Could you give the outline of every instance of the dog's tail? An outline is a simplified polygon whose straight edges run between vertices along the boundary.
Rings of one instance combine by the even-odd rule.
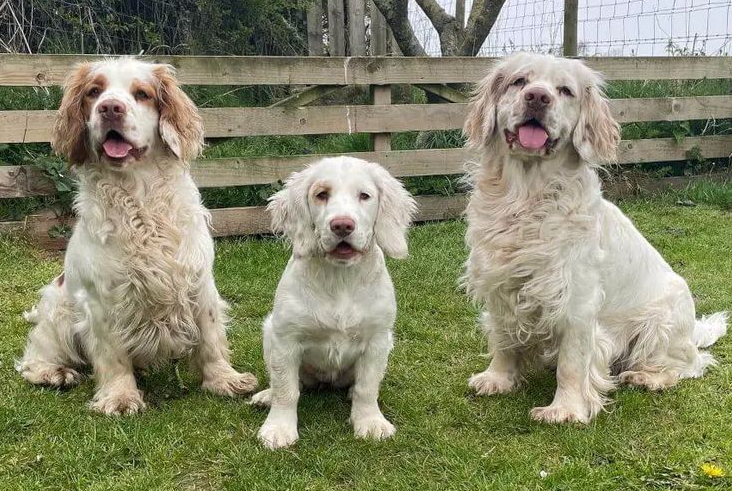
[[[720,338],[726,334],[727,330],[727,326],[728,312],[718,312],[698,319],[697,318],[692,336],[692,339],[699,348],[705,348],[711,346]]]

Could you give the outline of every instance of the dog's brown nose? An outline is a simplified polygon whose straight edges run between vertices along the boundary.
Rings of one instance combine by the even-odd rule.
[[[118,100],[112,99],[107,99],[99,104],[97,107],[98,112],[103,118],[111,120],[116,120],[122,118],[126,114],[127,110],[126,105],[122,102]]]
[[[546,90],[542,88],[533,88],[525,91],[524,98],[528,107],[534,110],[542,110],[547,108],[552,103],[553,99],[552,95]]]
[[[355,229],[355,223],[353,219],[346,217],[336,217],[330,221],[330,230],[340,237],[345,237],[351,234]]]

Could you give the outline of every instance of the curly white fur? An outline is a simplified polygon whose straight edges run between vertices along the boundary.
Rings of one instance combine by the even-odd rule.
[[[59,118],[61,122],[83,116],[84,124],[64,123],[84,132],[80,136],[57,128],[55,147],[75,163],[80,187],[74,206],[78,220],[68,246],[63,273],[41,291],[41,300],[25,318],[36,324],[29,336],[25,352],[17,367],[24,378],[33,383],[64,387],[79,382],[78,367],[91,364],[97,387],[91,408],[109,414],[132,414],[146,407],[137,388],[133,371],[191,354],[196,368],[202,373],[204,387],[218,394],[230,395],[252,391],[257,381],[250,373],[238,373],[231,367],[225,331],[227,305],[218,295],[212,273],[214,246],[208,228],[209,217],[185,162],[176,155],[196,154],[202,146],[202,131],[195,107],[172,80],[169,68],[125,58],[81,66],[67,86]],[[127,140],[146,150],[122,161],[106,159],[102,144],[111,124]],[[98,105],[112,96],[128,105],[124,118],[112,123],[99,117]],[[133,94],[141,81],[157,88],[157,107],[134,100]],[[88,84],[98,84],[104,82],[96,100],[84,99]],[[185,133],[176,133],[178,110],[187,118]],[[167,128],[162,137],[157,128]],[[62,149],[75,147],[73,154]],[[72,102],[83,105],[81,112]]]
[[[277,288],[273,310],[263,323],[264,357],[270,377],[270,388],[255,395],[253,403],[270,406],[270,412],[259,432],[259,438],[269,448],[285,447],[297,441],[297,405],[301,384],[308,386],[326,383],[339,387],[351,386],[352,403],[351,420],[356,436],[380,439],[390,437],[396,430],[378,409],[378,393],[392,346],[392,331],[396,313],[396,303],[392,283],[385,264],[384,253],[393,257],[405,257],[407,253],[406,233],[416,207],[413,199],[397,180],[377,164],[346,157],[325,159],[290,177],[285,188],[273,197],[269,208],[272,213],[273,229],[284,232],[293,244],[293,254]],[[345,218],[353,220],[353,230],[345,235],[336,235],[332,221]],[[347,257],[337,251],[345,248],[349,251]]]
[[[726,332],[726,314],[721,313],[696,322],[693,298],[684,280],[674,272],[617,207],[602,198],[596,167],[614,160],[619,133],[602,93],[601,77],[579,61],[542,55],[520,54],[501,61],[477,88],[464,131],[472,147],[482,150],[483,161],[469,170],[474,187],[467,211],[468,227],[466,240],[470,250],[464,280],[468,293],[485,308],[481,321],[491,345],[492,360],[487,370],[470,378],[470,386],[480,394],[509,393],[521,383],[526,365],[549,362],[557,365],[557,392],[551,405],[532,409],[532,418],[548,422],[589,421],[602,410],[617,380],[611,369],[618,373],[620,381],[656,390],[675,384],[680,378],[701,376],[714,359],[697,348],[710,345]],[[548,135],[548,144],[539,149],[525,147],[515,135],[530,117],[536,118]],[[548,95],[546,106],[539,111],[529,108],[529,91]]]

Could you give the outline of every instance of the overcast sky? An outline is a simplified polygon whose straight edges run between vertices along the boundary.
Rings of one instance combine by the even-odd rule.
[[[578,42],[582,54],[626,56],[679,54],[683,52],[709,55],[732,54],[732,0],[579,0]],[[492,56],[519,50],[543,51],[560,51],[562,42],[563,0],[507,0],[496,23],[481,50],[481,55]],[[439,40],[429,21],[414,0],[410,0],[410,18],[418,38],[430,55],[439,55]],[[437,0],[450,14],[454,14],[455,0]],[[473,1],[466,0],[466,19]]]

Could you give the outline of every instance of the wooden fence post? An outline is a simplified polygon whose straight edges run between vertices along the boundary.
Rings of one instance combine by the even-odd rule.
[[[563,29],[564,33],[563,42],[563,56],[577,56],[577,37],[578,15],[578,0],[565,0],[564,7],[564,20]]]
[[[455,14],[455,18],[460,27],[463,28],[465,27],[465,0],[456,0]]]
[[[345,56],[345,30],[344,5],[343,0],[328,0],[328,49],[330,56]]]
[[[321,0],[316,0],[307,10],[307,18],[308,52],[310,56],[322,56],[324,52],[323,49],[323,9]]]
[[[391,85],[371,85],[373,105],[387,105],[391,104]],[[387,151],[391,150],[391,133],[374,133],[372,136],[372,146],[374,151]]]
[[[364,19],[365,17],[365,0],[348,0],[348,29],[349,51],[349,56],[364,56],[366,53],[366,36]]]

